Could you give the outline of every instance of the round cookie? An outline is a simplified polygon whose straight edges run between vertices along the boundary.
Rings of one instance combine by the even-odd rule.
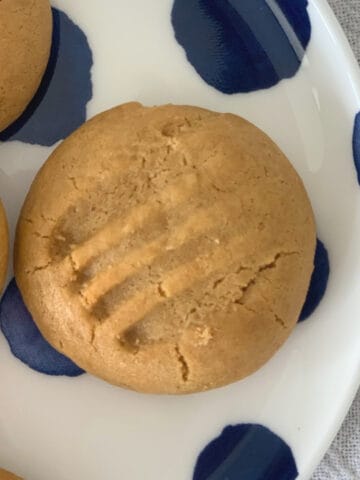
[[[58,147],[39,172],[26,198],[18,224],[15,249],[15,273],[25,302],[45,339],[84,369],[114,384],[144,392],[161,393],[186,393],[210,389],[236,381],[252,373],[270,359],[288,337],[296,323],[305,299],[312,272],[316,238],[312,209],[300,178],[278,147],[261,131],[246,120],[231,114],[221,114],[195,107],[170,105],[148,108],[136,103],[129,103],[100,114],[85,124]]]
[[[0,480],[22,480],[21,478],[7,471],[0,468]]]
[[[8,266],[9,246],[9,238],[8,225],[7,221],[6,214],[1,201],[0,202],[0,294],[3,289],[6,278],[7,270]]]
[[[47,65],[50,53],[52,29],[52,19],[51,8],[48,0],[0,0],[0,133],[21,115],[35,94],[39,86]]]

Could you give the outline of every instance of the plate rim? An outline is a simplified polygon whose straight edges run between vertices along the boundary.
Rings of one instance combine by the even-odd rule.
[[[350,80],[352,85],[352,89],[357,101],[356,106],[354,103],[354,110],[360,111],[360,67],[347,37],[339,21],[329,3],[328,0],[309,0],[309,5],[316,9],[321,19],[327,30],[327,32],[332,41],[337,44],[337,51],[341,56],[347,67],[346,74]],[[313,452],[312,459],[309,463],[308,468],[309,475],[306,474],[300,475],[303,479],[311,480],[315,471],[320,464],[340,430],[343,423],[347,416],[355,398],[360,386],[360,355],[355,373],[349,381],[349,387],[343,394],[341,400],[338,401],[340,413],[329,422],[329,427],[328,431],[324,436],[318,450]]]

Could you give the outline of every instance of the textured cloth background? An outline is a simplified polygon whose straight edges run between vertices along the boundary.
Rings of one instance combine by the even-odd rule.
[[[351,45],[359,62],[360,62],[360,0],[328,0],[349,39]]]
[[[341,429],[329,450],[314,475],[312,480],[360,480],[360,389],[348,415]],[[360,64],[360,0],[328,0],[349,39],[351,45]]]

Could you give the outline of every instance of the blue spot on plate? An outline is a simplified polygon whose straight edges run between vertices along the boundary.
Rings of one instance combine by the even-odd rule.
[[[184,49],[189,61],[205,82],[222,92],[228,94],[252,91],[271,87],[277,84],[280,80],[293,77],[299,68],[311,35],[311,24],[307,10],[308,0],[175,0],[172,11],[172,22],[177,40]]]
[[[79,376],[84,372],[69,359],[52,348],[42,336],[28,311],[25,306],[14,278],[9,284],[0,303],[0,327],[4,334],[15,357],[16,357],[31,368],[39,372],[50,375],[65,375],[71,377]]]
[[[294,480],[298,475],[297,467],[291,449],[282,439],[263,426],[255,424],[241,424],[226,427],[220,436],[207,445],[198,458],[194,473],[193,480]]]
[[[328,253],[323,243],[318,238],[316,249],[314,263],[314,268],[307,297],[300,316],[299,321],[302,321],[306,319],[315,311],[322,299],[326,291],[330,270]]]
[[[53,9],[53,34],[51,54],[47,69],[37,93],[24,113],[19,119],[0,134],[0,141],[13,140],[18,140],[26,143],[50,146],[69,135],[86,120],[86,105],[92,97],[91,67],[93,63],[92,54],[85,35],[79,27],[73,23],[67,15],[57,9]]]
[[[355,166],[357,172],[357,176],[359,185],[360,185],[360,112],[356,115],[355,119],[353,137],[353,150]]]

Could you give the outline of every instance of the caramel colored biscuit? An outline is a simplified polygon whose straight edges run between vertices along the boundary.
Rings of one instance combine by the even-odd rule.
[[[145,392],[174,394],[201,391],[235,382],[254,372],[270,359],[288,337],[295,326],[305,299],[312,271],[316,237],[312,209],[301,180],[282,152],[264,133],[246,120],[231,114],[221,114],[195,107],[170,105],[148,108],[136,103],[129,103],[100,114],[85,124],[58,147],[39,172],[28,194],[18,223],[15,251],[15,273],[25,302],[42,333],[51,344],[86,370],[114,384]]]
[[[21,478],[7,471],[0,468],[0,480],[22,480]]]
[[[48,0],[0,0],[0,7],[0,128],[1,132],[21,115],[37,91],[46,68],[50,54],[52,27],[52,17],[50,5]]]

